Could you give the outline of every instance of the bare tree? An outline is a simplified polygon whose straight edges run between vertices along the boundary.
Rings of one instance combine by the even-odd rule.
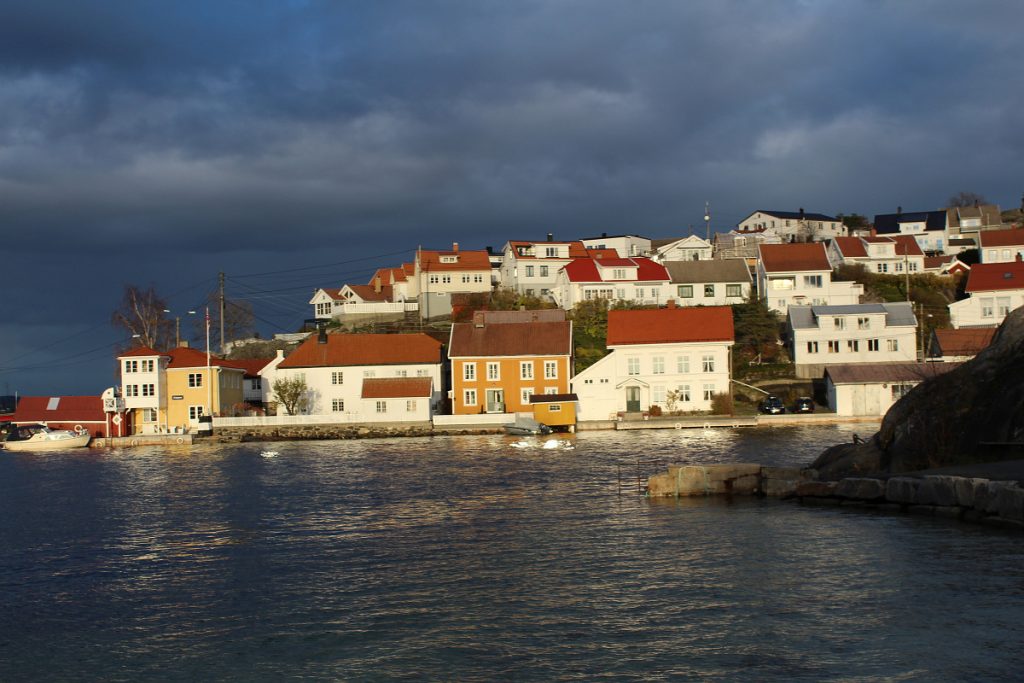
[[[255,333],[255,317],[251,304],[246,301],[234,301],[226,298],[225,304],[224,331],[225,342],[252,337]],[[220,307],[219,296],[218,292],[212,292],[207,299],[210,317],[210,339],[211,349],[215,350],[221,348],[220,331]],[[193,344],[200,348],[204,345],[206,332],[204,315],[198,315],[193,321]]]
[[[969,207],[979,205],[986,204],[987,200],[981,195],[977,193],[965,191],[961,191],[947,199],[947,207]]]
[[[135,285],[125,285],[121,304],[112,314],[111,322],[114,326],[123,329],[138,340],[139,344],[158,350],[168,349],[171,344],[174,336],[174,323],[166,317],[164,311],[167,307],[165,300],[157,294],[152,285],[144,291]]]
[[[289,415],[296,415],[298,411],[304,410],[307,406],[308,402],[307,392],[308,388],[304,377],[296,377],[292,378],[280,378],[273,381],[271,386],[272,390],[278,401],[285,409]]]

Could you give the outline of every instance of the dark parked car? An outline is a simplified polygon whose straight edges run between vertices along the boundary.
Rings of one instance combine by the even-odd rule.
[[[769,414],[780,414],[785,413],[785,407],[782,401],[779,397],[773,395],[769,395],[760,403],[759,408],[762,413]]]
[[[793,409],[793,413],[814,413],[814,402],[812,398],[808,397],[800,397],[796,399]]]

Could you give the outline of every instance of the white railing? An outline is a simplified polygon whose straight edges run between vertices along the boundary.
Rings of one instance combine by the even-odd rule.
[[[365,314],[414,312],[419,310],[418,302],[396,302],[392,303],[384,302],[378,302],[374,303],[348,303],[334,307],[333,314],[336,318],[348,315]]]

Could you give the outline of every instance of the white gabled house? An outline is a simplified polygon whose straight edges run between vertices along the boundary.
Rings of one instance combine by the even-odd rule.
[[[711,409],[714,395],[729,392],[731,348],[734,342],[732,309],[728,307],[676,307],[673,299],[663,309],[609,310],[607,346],[611,353],[574,376],[571,389],[579,400],[578,419],[583,420],[615,420],[622,412],[641,413],[656,405],[664,411],[701,411]]]
[[[441,343],[425,334],[321,334],[311,337],[286,357],[281,353],[260,371],[265,403],[276,402],[273,387],[274,380],[302,378],[307,386],[305,415],[322,415],[332,422],[403,422],[428,420],[442,403],[444,394]],[[375,380],[406,380],[381,383]]]
[[[877,235],[912,235],[918,243],[922,251],[931,254],[943,253],[948,244],[947,214],[945,210],[904,213],[901,207],[893,214],[878,214],[874,216],[874,228]]]
[[[744,259],[720,259],[703,261],[666,261],[664,265],[671,279],[671,296],[675,296],[680,306],[714,306],[740,304],[745,302],[750,295],[752,284],[750,272]]]
[[[832,281],[832,269],[823,243],[760,244],[758,248],[758,295],[766,301],[768,308],[785,314],[790,305],[839,305],[858,304],[864,288],[858,282]]]
[[[652,241],[652,253],[651,258],[657,262],[709,260],[713,257],[713,248],[712,243],[695,235],[691,235],[683,238],[657,239]]]
[[[966,287],[968,298],[949,304],[950,322],[954,328],[979,327],[995,327],[1002,323],[1008,313],[1024,304],[1024,262],[1018,260],[1010,263],[976,264],[971,268]]]
[[[915,362],[917,358],[916,338],[917,322],[911,303],[897,302],[831,306],[789,306],[787,322],[790,350],[798,379],[822,377],[826,366],[832,364],[895,362]]]
[[[1017,229],[989,230],[981,231],[979,235],[980,244],[979,248],[980,262],[984,264],[1013,262],[1024,256],[1024,229],[1018,228]]]
[[[552,293],[556,287],[558,272],[575,258],[589,258],[588,252],[581,241],[556,242],[550,234],[548,241],[539,242],[516,240],[507,242],[504,248],[500,279],[501,286],[513,290],[518,293],[548,299],[554,298]]]
[[[800,242],[821,241],[847,234],[845,228],[838,218],[823,214],[806,212],[801,208],[798,212],[759,210],[755,211],[738,224],[738,232],[763,232],[777,236],[784,242]]]
[[[843,265],[862,265],[868,272],[882,274],[922,274],[925,269],[925,257],[914,237],[907,235],[894,235],[890,236],[838,237],[828,241],[828,257],[834,268]]]
[[[554,299],[558,306],[568,310],[581,301],[596,299],[628,301],[643,304],[660,304],[667,300],[670,279],[665,267],[646,258],[585,258],[575,259],[561,269],[558,274],[554,291]]]
[[[958,367],[958,363],[913,362],[909,363],[884,363],[831,365],[826,369],[825,378],[827,405],[839,416],[879,417],[884,415],[894,403],[923,381]]]
[[[600,237],[585,238],[580,240],[588,250],[594,249],[599,250],[614,249],[620,258],[647,257],[652,253],[652,239],[635,235],[609,235],[603,232]]]

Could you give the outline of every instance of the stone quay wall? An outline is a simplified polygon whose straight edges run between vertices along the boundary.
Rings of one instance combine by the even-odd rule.
[[[853,477],[835,481],[818,481],[816,471],[809,469],[761,466],[756,464],[724,464],[703,466],[671,465],[667,472],[650,477],[646,492],[653,497],[719,495],[750,495],[794,499],[809,505],[837,505],[857,507],[874,507],[886,510],[951,518],[1024,530],[1024,488],[1017,482],[943,475],[897,476],[887,478]]]
[[[409,437],[420,437],[447,434],[464,434],[497,433],[503,432],[503,428],[457,428],[435,429],[429,421],[420,423],[340,424],[324,424],[275,426],[218,427],[210,440],[227,443],[270,441],[322,440]]]

